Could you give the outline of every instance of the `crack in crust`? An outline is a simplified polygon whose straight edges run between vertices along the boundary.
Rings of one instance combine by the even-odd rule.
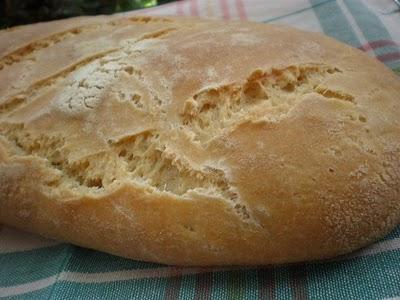
[[[240,199],[239,195],[233,186],[231,186],[225,175],[224,171],[218,169],[210,168],[203,170],[195,170],[188,164],[184,162],[178,157],[167,153],[165,145],[160,142],[158,133],[154,131],[147,131],[139,134],[126,137],[112,144],[113,150],[117,152],[119,157],[125,161],[127,171],[134,181],[143,181],[160,191],[166,191],[178,196],[189,197],[193,193],[203,194],[209,197],[222,199],[228,202],[231,206],[233,212],[235,213],[245,222],[258,224],[247,207]]]
[[[153,39],[160,38],[168,34],[177,30],[176,28],[166,28],[168,29],[163,29],[158,31],[147,33],[149,34],[145,34],[140,38],[135,42],[139,42],[148,39]]]
[[[112,53],[130,55],[135,51],[128,51],[127,54],[123,47],[105,51],[85,58],[71,66],[59,72],[37,82],[32,85],[26,90],[5,100],[0,103],[0,115],[11,113],[27,102],[27,99],[32,99],[45,89],[55,85],[61,82],[69,75],[77,72],[79,69],[107,56]],[[135,44],[148,39],[158,39],[178,29],[175,28],[166,28],[168,29],[159,30],[145,34],[133,43],[128,46],[131,47]],[[136,70],[131,66],[126,66],[124,70],[131,75],[134,74],[141,78],[141,71]],[[128,19],[131,23],[144,22],[146,23],[151,22],[148,18],[135,18],[137,17]],[[94,107],[84,99],[83,104],[87,109],[91,109]],[[168,22],[169,19],[159,18],[158,22]],[[110,24],[114,26],[120,23],[116,21],[111,21]],[[73,109],[71,103],[68,102],[69,109]],[[78,35],[82,31],[76,31]],[[137,99],[134,99],[135,104]],[[155,22],[154,19],[150,19]],[[46,38],[51,39],[52,37]]]
[[[15,155],[24,156],[33,156],[44,160],[55,175],[53,179],[45,182],[46,193],[54,193],[55,187],[61,190],[79,194],[106,193],[117,183],[127,180],[136,186],[155,190],[161,193],[170,193],[181,199],[187,199],[196,194],[225,201],[230,204],[232,211],[245,223],[259,224],[246,204],[242,201],[236,188],[229,182],[224,170],[204,167],[199,171],[186,162],[184,157],[179,157],[171,153],[160,137],[161,132],[155,129],[128,136],[115,142],[110,142],[107,150],[72,161],[68,146],[68,137],[43,133],[39,135],[31,132],[22,125],[9,125],[2,123],[0,127],[0,131],[17,150]],[[190,132],[194,133],[193,141],[205,144],[211,140],[219,137],[259,111],[263,112],[273,121],[278,121],[299,103],[305,94],[316,93],[327,99],[357,104],[353,96],[324,86],[325,81],[341,71],[337,68],[321,64],[306,64],[281,68],[273,68],[267,71],[255,70],[242,85],[236,83],[200,91],[184,103],[180,118],[181,125]],[[91,56],[47,78],[37,82],[22,93],[14,96],[0,104],[0,115],[10,113],[18,109],[55,85],[69,78],[56,104],[67,112],[96,109],[100,96],[109,81],[118,77],[121,72],[125,72],[128,76],[134,76],[139,81],[144,82],[143,71],[130,64],[125,58],[134,59],[141,51],[132,46],[146,39],[159,39],[179,29],[169,28],[144,34],[139,38],[118,48]],[[149,113],[139,93],[128,94],[117,91],[119,100]],[[21,52],[21,59],[42,47],[51,47],[51,43],[41,42],[36,49],[34,44],[25,53]],[[82,31],[73,29],[72,33],[60,33],[54,42],[58,42]],[[143,23],[154,22],[152,18],[134,18],[130,18],[130,22]],[[152,95],[152,100],[162,103],[162,99],[157,99]],[[118,21],[110,21],[108,25],[114,26]],[[14,57],[12,63],[20,61]],[[155,105],[161,110],[160,105]]]
[[[5,66],[9,66],[15,63],[21,62],[26,59],[34,60],[34,57],[30,54],[32,54],[36,51],[50,47],[55,45],[69,38],[76,36],[89,29],[94,29],[99,27],[93,24],[91,25],[78,27],[74,28],[61,32],[59,32],[45,38],[35,41],[8,54],[4,56],[0,59],[0,70],[2,70]]]
[[[67,190],[88,193],[102,193],[114,183],[128,178],[134,183],[155,189],[160,192],[167,192],[183,198],[191,197],[193,193],[228,201],[233,212],[241,218],[244,222],[258,224],[246,205],[242,202],[238,193],[225,176],[224,171],[215,169],[194,170],[179,157],[169,154],[165,145],[160,142],[159,133],[155,131],[148,131],[126,137],[116,142],[109,143],[109,150],[71,162],[65,146],[66,138],[61,136],[50,136],[43,134],[36,136],[26,131],[22,125],[7,127],[3,127],[0,132],[19,149],[19,154],[36,156],[46,160],[49,167],[58,171],[56,178],[46,183],[49,188],[59,187]],[[340,93],[321,88],[321,83],[330,75],[340,71],[333,67],[308,65],[299,67],[291,66],[285,69],[273,69],[269,72],[255,71],[242,86],[229,85],[200,92],[185,103],[184,111],[181,116],[184,126],[196,133],[196,139],[204,142],[211,139],[210,132],[215,131],[217,136],[221,135],[224,129],[239,123],[242,119],[259,105],[267,104],[271,107],[284,107],[280,114],[287,113],[295,104],[296,98],[307,93],[317,92],[328,98],[353,102],[354,99]],[[64,79],[69,73],[76,72],[75,80],[66,86],[74,90],[81,91],[79,95],[64,97],[58,99],[72,111],[81,103],[87,109],[93,109],[97,105],[89,99],[95,99],[107,83],[109,76],[116,77],[118,72],[124,72],[141,80],[142,72],[123,62],[123,50],[118,57],[107,56],[110,52],[94,56],[47,79],[37,83],[26,91],[31,99],[42,89]],[[27,98],[20,96],[2,106],[8,111],[18,108]],[[91,64],[92,71],[97,72],[95,76],[89,76],[84,72],[84,76],[79,75],[78,69],[96,60],[96,65]],[[175,30],[171,29],[150,33],[139,39],[156,38]],[[140,103],[140,97],[131,100]],[[97,78],[93,83],[88,77]],[[107,69],[108,62],[114,67]],[[92,89],[97,93],[90,95]],[[90,93],[85,96],[84,90]]]
[[[14,111],[19,108],[22,104],[26,103],[27,99],[34,99],[43,89],[47,89],[57,84],[66,78],[67,76],[80,68],[89,64],[96,60],[103,58],[107,55],[117,51],[117,49],[113,49],[93,55],[85,58],[71,66],[70,66],[51,76],[36,82],[24,91],[14,96],[7,100],[3,101],[0,105],[0,115]]]
[[[194,141],[205,143],[220,135],[225,131],[244,120],[257,110],[264,109],[269,119],[276,121],[284,116],[295,106],[302,101],[302,96],[309,93],[318,93],[324,97],[335,100],[355,103],[354,97],[343,92],[331,90],[322,86],[323,82],[336,73],[342,72],[337,68],[319,64],[307,64],[309,65],[292,66],[282,69],[273,69],[268,72],[258,70],[252,73],[244,84],[240,85],[234,84],[203,90],[185,102],[181,116],[182,124],[191,131],[195,133]]]
[[[132,18],[127,18],[110,21],[105,24],[99,23],[94,23],[73,28],[60,32],[58,32],[47,37],[35,41],[17,49],[12,52],[7,54],[0,59],[0,70],[7,66],[20,62],[26,59],[35,60],[33,55],[36,51],[50,47],[81,34],[87,32],[97,30],[103,27],[114,27],[122,24],[126,22],[126,27],[130,24],[143,24],[160,22],[161,23],[173,23],[173,20],[166,18],[142,17],[130,17]]]
[[[52,180],[46,182],[47,187],[63,187],[67,189],[75,190],[78,188],[87,193],[90,188],[103,188],[102,181],[95,172],[89,176],[88,171],[91,166],[88,158],[75,162],[70,162],[68,158],[68,152],[65,147],[65,138],[61,136],[42,134],[37,136],[25,130],[23,124],[12,125],[4,123],[0,129],[1,134],[5,136],[19,151],[19,156],[34,156],[45,160],[49,168],[56,171]],[[100,165],[99,159],[101,155],[91,158],[96,160],[96,164]]]
[[[198,194],[226,201],[230,204],[232,211],[240,217],[244,222],[258,224],[252,216],[246,205],[240,201],[239,195],[229,183],[223,171],[218,169],[194,170],[187,164],[183,163],[179,158],[167,153],[165,145],[160,142],[158,133],[154,131],[148,131],[125,137],[119,141],[110,143],[109,151],[103,151],[74,161],[70,161],[70,154],[66,147],[66,138],[62,136],[42,134],[36,135],[24,129],[23,125],[2,124],[0,131],[14,147],[18,149],[18,156],[34,156],[45,160],[48,167],[55,171],[54,176],[50,181],[44,181],[49,193],[56,187],[82,193],[99,193],[104,192],[115,182],[129,179],[137,185],[144,185],[160,192],[167,192],[183,198],[190,198],[192,194]]]

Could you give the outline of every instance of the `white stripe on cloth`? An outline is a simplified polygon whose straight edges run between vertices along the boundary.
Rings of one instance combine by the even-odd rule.
[[[49,287],[55,283],[57,279],[57,275],[53,275],[53,276],[39,280],[19,285],[8,287],[0,287],[0,297],[7,297],[19,295],[27,293],[32,292]]]
[[[125,281],[152,278],[165,278],[186,275],[193,275],[201,273],[225,271],[254,268],[256,267],[235,267],[205,268],[164,267],[159,267],[161,268],[140,269],[98,273],[61,272],[61,273],[39,280],[14,286],[4,287],[0,287],[0,297],[7,297],[19,295],[35,291],[46,288],[58,282],[83,283],[103,283],[119,281]]]
[[[365,37],[356,21],[355,20],[353,16],[344,3],[343,0],[338,0],[337,3],[346,18],[361,44],[362,45],[364,45],[368,43],[368,41]]]
[[[61,281],[81,283],[102,283],[118,281],[136,280],[140,279],[155,278],[165,278],[186,275],[193,275],[201,273],[229,271],[235,269],[244,269],[241,267],[217,267],[213,268],[211,267],[207,268],[205,267],[201,268],[179,267],[161,267],[159,268],[143,269],[129,270],[101,273],[91,273],[69,272],[64,272],[60,274],[59,280]]]
[[[381,21],[389,32],[392,37],[392,39],[396,41],[400,41],[399,18],[400,11],[400,7],[392,0],[383,0],[379,1],[373,0],[363,0],[363,4],[369,7],[370,10],[375,13],[375,14]]]
[[[175,267],[165,267],[144,269],[126,270],[109,272],[97,273],[65,272],[61,272],[58,277],[55,275],[47,278],[32,282],[8,287],[0,287],[0,297],[13,296],[31,292],[48,287],[58,281],[77,283],[103,283],[119,281],[125,281],[152,278],[165,278],[186,275],[192,275],[210,272],[220,272],[227,271],[259,268],[259,266],[253,266],[241,267],[238,266],[234,267],[195,268]],[[338,261],[361,257],[369,256],[393,250],[400,249],[400,237],[394,239],[380,242],[369,247],[349,255],[342,256],[342,257],[330,260],[331,261]],[[319,263],[324,263],[328,261],[320,261]]]
[[[244,0],[245,5],[247,14],[249,20],[255,21],[262,22],[269,19],[273,19],[278,17],[279,19],[283,16],[288,16],[294,13],[299,11],[303,11],[309,8],[311,11],[312,9],[308,0],[277,1],[254,1],[250,3]],[[302,23],[308,21],[304,16],[299,23],[293,24],[296,26],[302,26]]]
[[[309,1],[305,0],[301,6],[296,6],[294,10],[290,13],[281,15],[277,18],[271,18],[273,19],[267,23],[269,23],[285,25],[289,25],[303,30],[317,32],[323,32],[320,22],[315,14],[315,10],[311,7]],[[263,20],[271,20],[269,18]]]
[[[10,227],[4,226],[0,233],[0,254],[18,252],[31,250],[41,248],[53,246],[60,244],[59,242],[41,237],[40,236],[14,229]]]

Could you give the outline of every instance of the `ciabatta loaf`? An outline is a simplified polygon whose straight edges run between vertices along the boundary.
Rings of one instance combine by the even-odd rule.
[[[388,233],[400,220],[400,79],[382,64],[357,50],[322,35],[280,26],[250,23],[210,21],[191,19],[112,16],[74,19],[19,27],[0,32],[0,222],[64,241],[134,259],[181,265],[263,264],[292,262],[326,258],[349,252],[366,245]]]

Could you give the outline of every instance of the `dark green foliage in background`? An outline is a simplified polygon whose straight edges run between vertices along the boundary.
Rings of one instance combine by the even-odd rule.
[[[0,0],[0,7],[1,11],[0,22],[0,28],[9,27],[17,25],[26,24],[63,18],[82,15],[109,14],[147,7],[171,2],[173,0]]]

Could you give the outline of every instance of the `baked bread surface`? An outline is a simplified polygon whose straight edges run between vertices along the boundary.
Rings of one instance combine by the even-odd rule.
[[[262,264],[293,262],[326,258],[352,251],[376,240],[391,230],[400,220],[400,80],[385,66],[357,50],[316,33],[308,33],[287,27],[250,23],[207,21],[198,19],[100,16],[73,19],[14,28],[0,33],[0,222],[79,245],[134,259],[180,265]]]

